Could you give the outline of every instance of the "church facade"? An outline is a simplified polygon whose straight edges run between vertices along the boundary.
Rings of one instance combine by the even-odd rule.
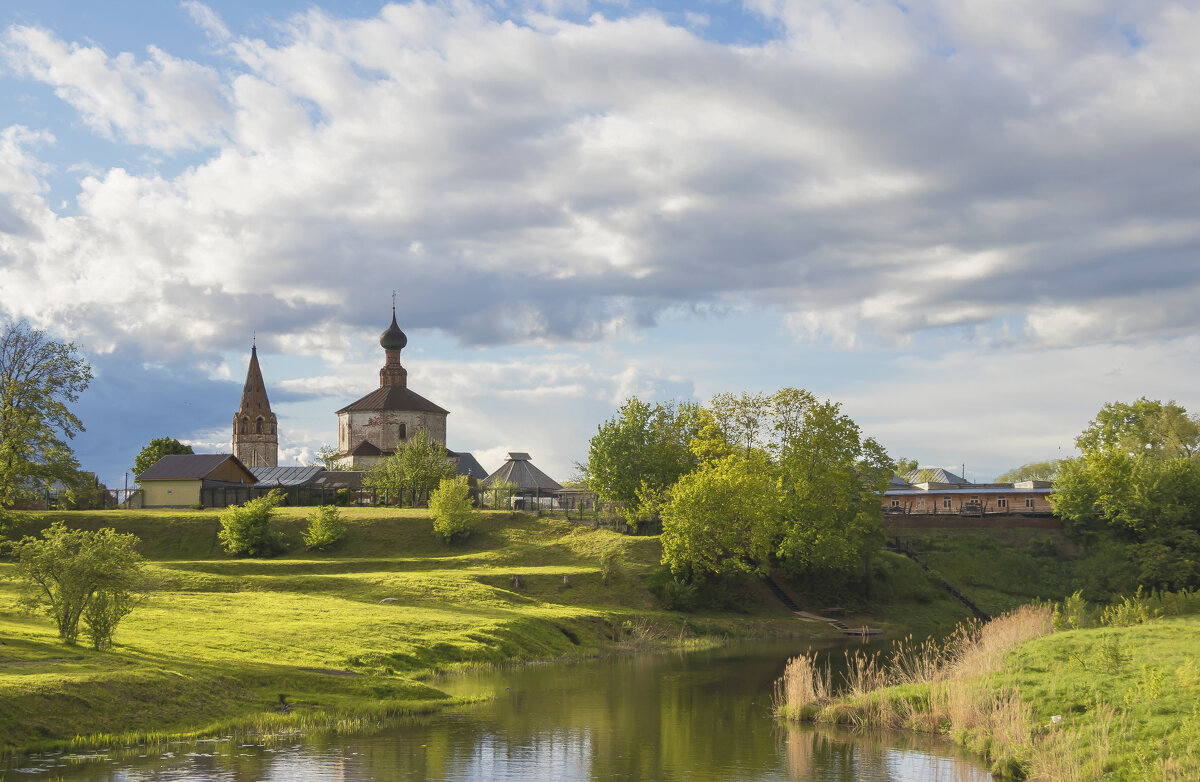
[[[233,419],[232,453],[247,467],[276,467],[278,463],[278,441],[277,418],[271,410],[254,344],[252,351],[240,406]]]
[[[398,326],[394,306],[391,324],[381,335],[380,344],[385,353],[384,364],[380,371],[380,387],[338,411],[338,451],[344,465],[356,470],[365,469],[387,456],[424,430],[432,440],[446,447],[448,411],[408,388],[406,370],[401,363],[401,352],[407,344],[407,337]]]

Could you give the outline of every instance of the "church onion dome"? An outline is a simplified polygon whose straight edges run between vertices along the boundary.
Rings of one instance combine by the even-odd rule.
[[[394,308],[393,315],[391,323],[387,330],[383,332],[380,338],[380,344],[386,350],[402,350],[407,344],[407,337],[397,324]]]

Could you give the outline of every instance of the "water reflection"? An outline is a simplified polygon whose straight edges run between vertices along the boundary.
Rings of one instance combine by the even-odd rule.
[[[438,683],[457,694],[491,696],[490,700],[393,726],[368,736],[308,736],[302,741],[267,746],[225,741],[183,745],[168,753],[133,751],[90,759],[59,755],[25,759],[21,768],[0,772],[3,779],[60,777],[79,782],[154,780],[211,780],[292,782],[302,780],[475,780],[577,782],[588,780],[715,780],[866,782],[982,782],[991,776],[943,744],[925,742],[914,736],[859,735],[829,729],[779,724],[771,718],[770,687],[795,647],[761,647],[679,655],[650,655],[525,668],[457,678]]]

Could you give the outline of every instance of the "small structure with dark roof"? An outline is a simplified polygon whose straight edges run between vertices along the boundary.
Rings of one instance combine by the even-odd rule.
[[[254,473],[232,454],[174,454],[161,457],[156,463],[138,476],[143,492],[143,507],[168,507],[185,508],[200,503],[201,489],[220,488],[249,487],[259,482]]]
[[[529,454],[522,452],[510,452],[506,461],[500,468],[488,476],[483,484],[485,488],[497,482],[505,482],[513,485],[514,489],[513,503],[515,507],[521,507],[531,500],[540,505],[554,505],[554,494],[562,490],[561,485],[548,476],[534,465]]]

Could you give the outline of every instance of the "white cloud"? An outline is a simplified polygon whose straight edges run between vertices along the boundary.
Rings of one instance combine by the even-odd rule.
[[[64,43],[47,31],[35,27],[13,26],[4,33],[2,51],[12,69],[54,87],[57,95],[78,110],[86,124],[109,139],[119,136],[127,142],[166,151],[218,145],[228,116],[220,95],[219,79],[215,73],[192,62],[178,59],[154,46],[148,47],[148,58],[140,61],[127,52],[110,58],[101,48]]]
[[[257,330],[270,344],[340,365],[396,287],[405,326],[445,330],[468,343],[558,344],[635,333],[673,308],[735,303],[776,309],[798,333],[853,347],[874,333],[902,343],[918,332],[957,327],[984,338],[1068,345],[1179,334],[1197,327],[1200,235],[1195,193],[1179,167],[1197,155],[1200,11],[1152,2],[1131,10],[1098,0],[1048,6],[1023,2],[1013,24],[993,23],[1014,13],[1006,4],[930,0],[902,12],[893,3],[753,3],[783,34],[760,45],[723,46],[651,13],[576,22],[533,12],[509,22],[482,5],[394,4],[367,18],[338,18],[315,7],[275,26],[269,40],[232,32],[206,5],[185,1],[183,11],[219,43],[220,67],[185,60],[150,45],[144,58],[65,40],[37,27],[9,27],[3,49],[14,70],[51,86],[97,132],[138,148],[200,154],[195,164],[169,174],[110,166],[81,178],[77,214],[60,216],[42,201],[31,131],[7,131],[0,143],[0,185],[21,190],[0,226],[15,226],[0,246],[0,308],[108,348],[121,343],[215,352]]]

